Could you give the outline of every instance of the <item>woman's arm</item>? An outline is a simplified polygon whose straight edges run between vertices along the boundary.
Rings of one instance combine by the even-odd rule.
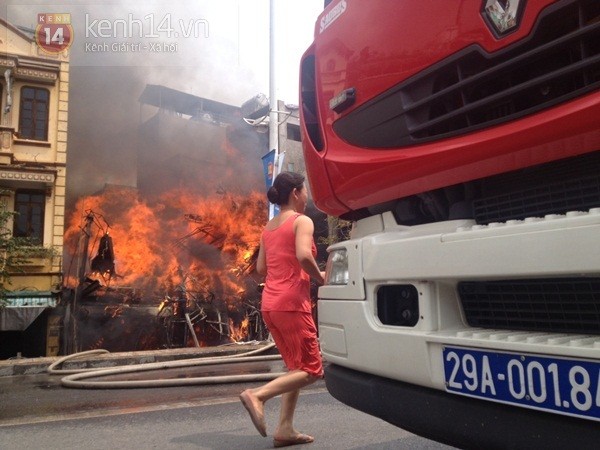
[[[257,258],[256,267],[256,271],[261,275],[265,276],[267,271],[266,262],[266,256],[262,239],[262,237],[261,237],[258,256]]]
[[[312,254],[312,250],[314,227],[312,220],[308,216],[300,215],[295,222],[295,230],[296,256],[303,270],[316,280],[318,284],[324,284],[324,272],[320,270]]]

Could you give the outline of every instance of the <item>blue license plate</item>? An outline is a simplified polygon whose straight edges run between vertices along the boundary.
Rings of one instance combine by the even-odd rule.
[[[470,396],[573,416],[600,421],[600,363],[586,360],[556,358],[534,355],[484,351],[464,348],[444,347],[443,355],[446,390],[453,393]]]

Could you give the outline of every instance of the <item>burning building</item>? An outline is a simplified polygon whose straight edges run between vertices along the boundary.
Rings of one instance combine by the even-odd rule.
[[[162,86],[148,85],[140,96],[141,109],[154,108],[154,114],[140,125],[137,141],[136,187],[107,185],[101,192],[79,199],[67,223],[66,285],[69,289],[71,310],[65,328],[71,351],[102,347],[112,351],[160,348],[167,346],[207,345],[248,338],[252,328],[260,328],[256,311],[259,294],[252,268],[262,228],[268,216],[260,158],[267,151],[267,137],[244,122],[237,107],[195,96]]]

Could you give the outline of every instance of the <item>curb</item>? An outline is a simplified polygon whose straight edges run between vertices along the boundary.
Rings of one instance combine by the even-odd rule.
[[[183,348],[145,351],[112,353],[87,356],[66,361],[61,368],[67,370],[95,368],[106,368],[129,365],[197,358],[203,358],[234,355],[260,349],[269,343],[249,344],[242,344],[230,344],[216,347],[194,348]],[[0,361],[0,377],[5,377],[25,375],[33,375],[47,373],[48,366],[64,356],[56,357],[22,358]],[[265,354],[277,354],[276,348],[265,352]]]

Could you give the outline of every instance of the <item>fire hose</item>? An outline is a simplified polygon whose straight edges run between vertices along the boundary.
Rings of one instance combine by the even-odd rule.
[[[276,346],[273,342],[264,347],[240,354],[216,357],[197,358],[122,366],[115,368],[107,368],[99,369],[95,368],[62,370],[56,368],[68,360],[88,355],[110,353],[103,349],[85,351],[60,358],[48,367],[47,372],[51,374],[69,374],[61,379],[61,384],[66,387],[75,388],[100,389],[139,388],[160,387],[171,387],[178,386],[227,383],[272,380],[286,372],[278,372],[200,377],[177,379],[130,380],[110,381],[89,381],[88,378],[98,378],[113,375],[168,369],[232,363],[269,361],[281,359],[281,355],[257,355]]]

